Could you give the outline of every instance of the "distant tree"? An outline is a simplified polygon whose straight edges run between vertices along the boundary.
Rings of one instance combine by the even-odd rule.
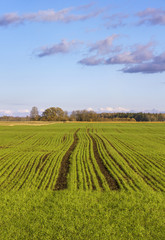
[[[61,108],[57,107],[52,107],[47,109],[43,112],[42,116],[42,120],[51,121],[64,121],[68,120],[68,116],[66,111],[65,113]]]
[[[98,120],[98,116],[97,113],[93,112],[95,111],[80,110],[75,110],[77,111],[73,111],[70,117],[71,120],[82,121],[96,121]]]
[[[34,106],[34,108],[33,106],[30,112],[30,119],[33,120],[39,120],[39,113],[38,108]]]

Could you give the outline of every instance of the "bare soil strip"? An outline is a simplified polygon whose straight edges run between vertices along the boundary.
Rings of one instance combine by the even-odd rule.
[[[97,147],[97,145],[96,141],[92,135],[92,133],[91,135],[88,131],[90,137],[91,137],[93,144],[93,150],[95,158],[100,169],[106,180],[108,184],[110,189],[113,190],[118,190],[120,188],[118,183],[117,182],[112,176],[107,168],[104,164],[101,158],[100,157]]]
[[[76,147],[78,140],[77,132],[81,129],[77,129],[75,133],[74,134],[74,140],[72,144],[64,156],[62,160],[61,165],[59,170],[59,174],[55,185],[54,190],[62,190],[67,188],[67,176],[69,172],[70,166],[70,157],[72,153]]]

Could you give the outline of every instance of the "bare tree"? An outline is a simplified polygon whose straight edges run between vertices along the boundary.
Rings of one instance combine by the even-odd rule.
[[[30,114],[30,119],[33,120],[38,120],[39,118],[39,113],[38,108],[34,106],[35,107],[32,107]]]

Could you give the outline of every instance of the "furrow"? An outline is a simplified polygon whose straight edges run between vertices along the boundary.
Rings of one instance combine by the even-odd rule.
[[[64,156],[62,160],[61,165],[59,170],[59,174],[56,182],[54,190],[62,190],[67,188],[67,176],[69,172],[70,166],[70,157],[72,153],[76,147],[78,140],[77,132],[80,130],[78,128],[74,134],[74,140],[72,144]]]
[[[95,158],[100,169],[100,170],[104,176],[108,184],[110,189],[113,190],[118,190],[120,188],[118,183],[117,183],[116,179],[114,179],[104,164],[101,158],[100,157],[97,147],[97,144],[95,139],[90,132],[89,135],[91,137],[93,144],[93,150]]]

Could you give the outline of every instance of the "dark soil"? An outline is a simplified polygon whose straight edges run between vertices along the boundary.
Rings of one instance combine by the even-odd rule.
[[[77,132],[80,130],[78,128],[74,134],[74,140],[72,144],[64,156],[62,160],[61,165],[59,170],[59,174],[55,185],[54,190],[60,190],[67,189],[67,176],[69,172],[70,166],[70,157],[72,153],[76,147],[78,140]]]
[[[110,189],[113,190],[118,190],[120,188],[118,183],[117,182],[112,176],[109,171],[104,164],[100,156],[97,148],[97,144],[96,141],[92,135],[92,134],[89,133],[90,136],[92,140],[93,144],[93,150],[95,158],[100,169],[106,180],[108,184]]]

